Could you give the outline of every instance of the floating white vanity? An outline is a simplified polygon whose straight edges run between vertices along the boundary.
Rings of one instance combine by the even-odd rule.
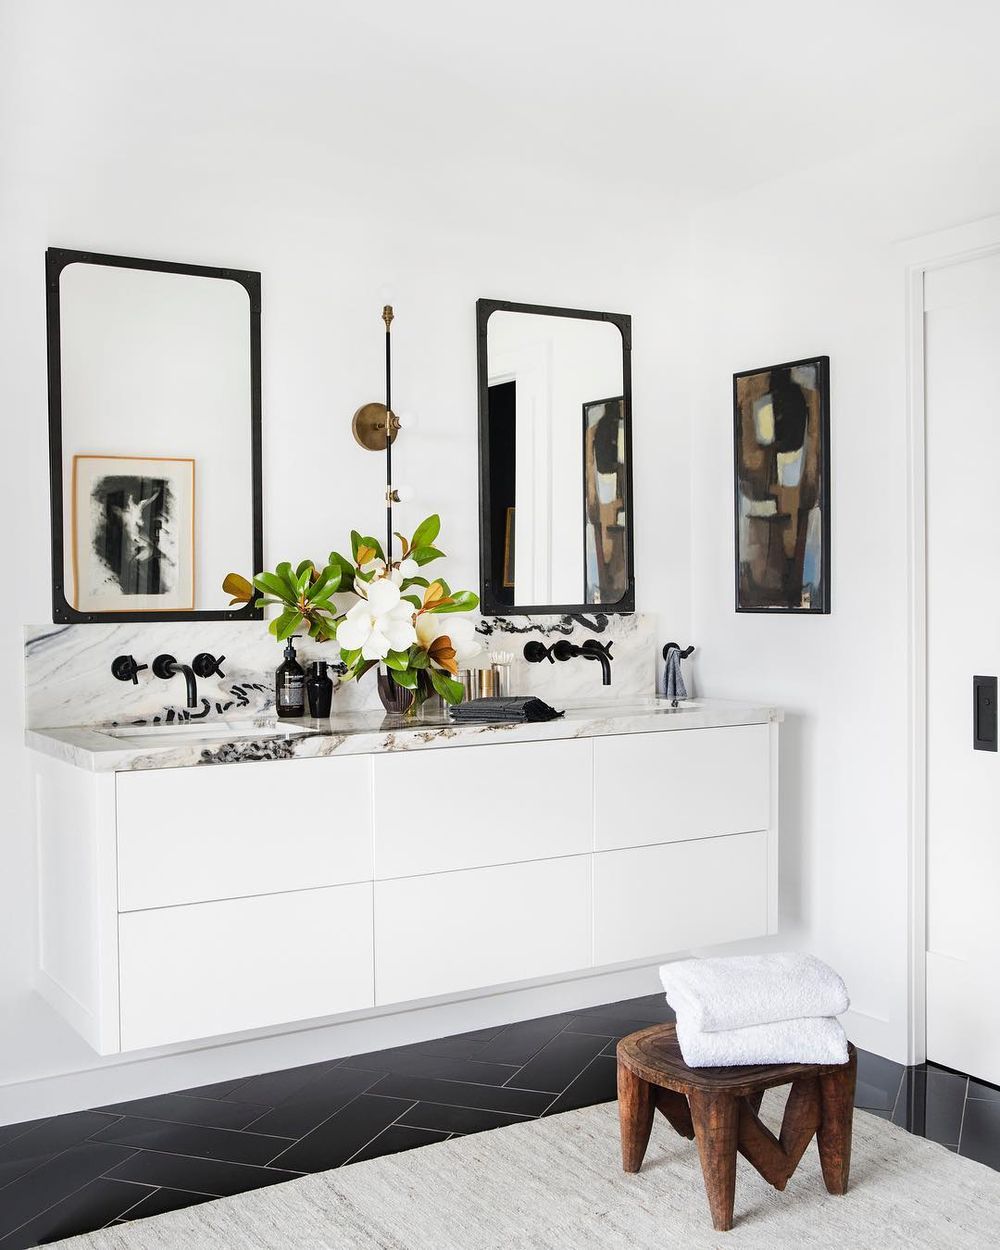
[[[290,736],[238,737],[207,725],[201,739],[166,729],[141,737],[116,737],[101,729],[29,730],[38,831],[41,991],[99,1053],[110,1054],[375,1009],[460,998],[488,987],[512,987],[611,967],[644,964],[675,952],[774,932],[777,925],[777,737],[780,715],[772,708],[700,700],[673,709],[663,700],[576,710],[551,723],[520,726],[385,725],[379,713],[352,713]]]

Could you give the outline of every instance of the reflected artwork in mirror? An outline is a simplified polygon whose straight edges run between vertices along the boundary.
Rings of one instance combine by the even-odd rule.
[[[46,252],[53,611],[54,622],[261,618],[261,611],[247,604],[233,608],[221,584],[231,567],[262,567],[260,356],[260,277],[258,273],[51,248]]]
[[[480,539],[482,611],[487,614],[510,615],[634,611],[631,517],[631,440],[630,317],[620,314],[482,300],[477,303],[480,435]]]

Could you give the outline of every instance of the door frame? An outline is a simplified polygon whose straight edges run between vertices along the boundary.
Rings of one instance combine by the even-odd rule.
[[[1000,215],[905,241],[897,246],[905,270],[906,346],[908,578],[908,818],[910,841],[908,869],[908,990],[907,1047],[910,1065],[926,1060],[927,839],[927,588],[926,439],[924,285],[927,272],[978,259],[1000,252]]]

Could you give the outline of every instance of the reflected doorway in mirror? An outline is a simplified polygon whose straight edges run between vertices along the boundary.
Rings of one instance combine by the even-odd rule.
[[[194,604],[194,458],[76,455],[73,459],[72,547],[75,609],[86,612],[192,611]]]
[[[589,604],[616,603],[623,597],[627,584],[626,533],[626,473],[624,408],[622,396],[587,402],[583,406],[585,533],[585,602]]]

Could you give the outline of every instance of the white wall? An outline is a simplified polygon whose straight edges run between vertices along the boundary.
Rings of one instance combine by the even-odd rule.
[[[903,1061],[906,1055],[907,891],[907,562],[904,262],[898,242],[1000,210],[1000,128],[971,121],[920,134],[714,204],[696,216],[692,261],[699,327],[691,372],[693,430],[692,513],[693,623],[700,693],[771,699],[787,708],[782,740],[782,944],[806,946],[842,969],[853,994],[851,1027],[857,1043]],[[832,616],[822,617],[735,615],[733,608],[731,372],[821,353],[831,356],[832,436]]]
[[[34,866],[22,731],[22,624],[50,619],[43,256],[48,245],[262,270],[263,279],[263,366],[265,545],[267,561],[324,555],[354,527],[382,533],[383,460],[356,447],[349,426],[355,408],[383,393],[383,302],[394,303],[394,399],[422,416],[419,430],[396,443],[399,478],[416,486],[419,499],[398,511],[402,529],[439,510],[452,585],[477,587],[476,297],[628,311],[633,314],[637,607],[659,613],[665,635],[687,635],[689,569],[686,420],[678,366],[685,357],[686,227],[656,203],[614,198],[603,169],[593,169],[594,187],[564,181],[545,163],[519,163],[506,143],[453,147],[448,131],[420,127],[403,95],[389,99],[396,69],[411,86],[407,48],[388,49],[388,61],[343,64],[335,5],[283,47],[276,47],[266,22],[242,20],[240,6],[190,6],[168,27],[157,7],[113,6],[39,3],[10,7],[0,51],[0,416],[5,440],[0,465],[0,524],[8,585],[0,638],[0,753],[4,774],[0,856],[0,1083],[95,1066],[89,1049],[34,996]],[[197,626],[178,626],[178,654],[199,651]],[[267,1052],[269,1067],[281,1066],[281,1048]]]

